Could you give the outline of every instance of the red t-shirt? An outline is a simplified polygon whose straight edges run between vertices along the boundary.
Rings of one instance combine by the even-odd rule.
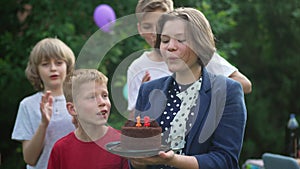
[[[109,128],[105,136],[95,142],[83,142],[77,139],[73,131],[66,136],[57,141],[54,146],[51,153],[48,164],[48,169],[129,169],[128,160],[124,158],[117,155],[111,153],[105,150],[105,144],[114,141],[119,141],[120,132],[110,127]]]

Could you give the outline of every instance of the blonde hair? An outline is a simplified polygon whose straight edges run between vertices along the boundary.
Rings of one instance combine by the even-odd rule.
[[[44,60],[48,60],[52,58],[57,59],[61,59],[65,61],[67,66],[67,73],[66,71],[67,77],[68,77],[73,70],[74,69],[75,57],[73,52],[65,43],[60,40],[56,38],[45,38],[37,43],[31,51],[25,72],[25,74],[28,80],[29,80],[36,90],[40,91],[44,90],[44,86],[38,71],[38,65]]]
[[[179,19],[184,20],[186,24],[185,28],[186,28],[185,34],[188,41],[189,46],[196,54],[199,58],[199,63],[202,67],[206,66],[211,59],[213,55],[216,50],[215,45],[214,36],[210,25],[204,14],[198,10],[193,8],[185,8],[181,7],[183,8],[178,8],[166,14],[162,15],[158,22],[157,31],[157,39],[155,47],[159,49],[161,41],[161,34],[164,26],[167,21],[172,20]]]
[[[144,15],[143,13],[149,12],[153,12],[157,10],[161,10],[165,12],[168,12],[173,10],[174,9],[173,5],[173,0],[139,0],[135,10],[136,16],[138,20],[138,22],[141,22],[143,19]]]
[[[73,72],[73,73],[70,77],[70,78],[65,81],[63,87],[64,95],[66,99],[67,102],[73,102],[78,96],[78,95],[81,85],[90,82],[96,82],[98,83],[107,85],[108,81],[108,78],[101,72],[95,69],[78,69]]]

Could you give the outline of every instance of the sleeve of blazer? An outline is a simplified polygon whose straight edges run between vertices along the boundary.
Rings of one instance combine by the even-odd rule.
[[[246,121],[246,108],[244,100],[244,96],[242,88],[240,84],[230,79],[227,79],[227,92],[225,105],[223,113],[220,121],[216,129],[210,139],[210,143],[207,148],[207,153],[195,155],[198,161],[199,168],[204,169],[239,169],[239,164],[238,160],[242,146]],[[195,144],[199,143],[193,142]],[[193,145],[190,146],[193,147]]]
[[[146,107],[146,100],[148,100],[149,92],[149,90],[145,90],[145,84],[142,84],[140,87],[136,103],[136,111],[144,111],[146,110],[145,105]]]
[[[140,88],[139,91],[138,98],[136,104],[136,108],[135,115],[142,114],[146,114],[155,119],[159,118],[159,117],[165,108],[167,100],[167,98],[164,92],[164,85],[167,79],[170,79],[166,77],[162,78],[148,82],[143,83]]]

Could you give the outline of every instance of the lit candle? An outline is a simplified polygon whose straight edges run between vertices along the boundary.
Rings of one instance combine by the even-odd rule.
[[[136,118],[137,122],[136,123],[136,127],[141,127],[142,126],[140,120],[140,116],[137,116]]]
[[[144,119],[144,126],[146,127],[150,127],[150,117],[149,116],[145,116]]]

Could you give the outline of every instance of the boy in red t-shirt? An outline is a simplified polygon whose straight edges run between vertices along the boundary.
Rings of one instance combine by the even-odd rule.
[[[73,75],[64,85],[64,92],[67,103],[67,108],[70,114],[75,117],[78,126],[75,131],[57,141],[54,146],[51,153],[48,165],[48,169],[79,169],[86,168],[93,169],[91,168],[104,169],[127,169],[129,168],[127,159],[111,153],[105,150],[105,145],[110,142],[119,140],[120,132],[106,125],[110,112],[111,105],[107,87],[107,77],[96,69],[80,69],[75,71]]]

